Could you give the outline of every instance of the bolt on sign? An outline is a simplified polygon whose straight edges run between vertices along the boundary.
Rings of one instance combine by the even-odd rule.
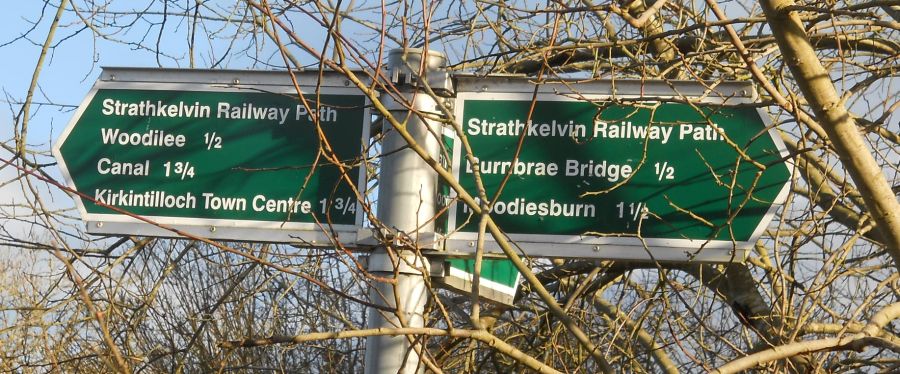
[[[355,241],[357,223],[362,220],[353,186],[363,184],[365,171],[358,167],[370,121],[364,94],[346,86],[338,76],[301,73],[297,75],[306,102],[300,99],[286,72],[212,71],[165,69],[106,68],[55,145],[54,152],[69,186],[81,194],[75,201],[90,233],[175,236],[172,232],[136,219],[132,214],[197,235],[217,239],[290,242],[303,242],[309,245],[329,245],[332,235],[340,235],[342,240]],[[325,137],[334,153],[334,160],[321,155]]]
[[[636,259],[719,261],[742,260],[747,248],[757,240],[786,196],[791,173],[785,162],[786,152],[778,136],[752,104],[751,87],[739,83],[721,84],[713,91],[696,82],[663,83],[659,82],[608,81],[585,84],[543,84],[536,89],[525,81],[507,78],[496,82],[460,78],[455,115],[472,148],[474,160],[466,158],[460,146],[455,147],[453,169],[463,187],[476,196],[475,170],[479,171],[488,196],[493,199],[490,213],[495,222],[524,253],[534,256],[585,257]],[[478,219],[465,204],[459,203],[449,211],[450,231],[446,245],[448,251],[473,252]],[[487,251],[498,251],[497,243],[488,243]]]

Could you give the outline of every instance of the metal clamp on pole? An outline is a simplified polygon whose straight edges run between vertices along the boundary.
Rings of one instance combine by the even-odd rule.
[[[391,257],[385,246],[376,247],[369,259],[368,270],[376,276],[396,279],[396,284],[374,283],[368,294],[373,303],[397,309],[396,313],[385,312],[372,308],[368,309],[368,328],[424,327],[424,311],[428,296],[424,277],[429,275],[429,262],[408,248],[436,248],[437,242],[434,232],[434,219],[437,209],[438,175],[421,157],[408,147],[408,143],[388,121],[384,121],[380,181],[377,217],[392,233],[387,233],[396,255]],[[397,49],[389,53],[387,66],[391,79],[401,94],[389,92],[382,94],[382,101],[396,120],[404,125],[414,141],[436,159],[440,156],[441,146],[440,137],[442,124],[435,117],[440,115],[434,97],[428,94],[426,87],[443,96],[450,92],[451,84],[446,68],[446,57],[438,52],[419,49]],[[416,373],[424,371],[417,352],[425,348],[420,342],[415,344],[406,336],[371,336],[366,341],[366,373]]]
[[[388,68],[391,82],[398,86],[409,86],[421,88],[430,87],[437,95],[446,97],[451,95],[453,90],[449,72],[446,69],[446,57],[440,52],[415,48],[396,49],[389,52],[387,68]]]

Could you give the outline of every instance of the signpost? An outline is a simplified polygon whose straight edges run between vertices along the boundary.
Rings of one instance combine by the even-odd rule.
[[[352,184],[359,185],[364,179],[358,164],[369,121],[365,97],[357,90],[345,88],[341,78],[326,75],[319,92],[315,89],[319,74],[299,74],[306,103],[301,101],[287,73],[263,72],[136,69],[105,69],[53,149],[70,187],[84,195],[75,201],[91,233],[173,236],[171,232],[107,208],[113,207],[208,238],[259,241],[302,242],[309,245],[331,245],[330,235],[340,235],[342,241],[353,242],[361,218]],[[341,165],[323,156],[321,136],[325,136]]]
[[[759,237],[786,193],[790,172],[783,159],[786,154],[779,138],[766,125],[756,108],[736,105],[750,102],[748,87],[736,84],[719,88],[718,92],[705,91],[698,83],[682,83],[674,89],[660,83],[642,85],[643,94],[619,89],[618,104],[613,103],[602,82],[593,85],[543,85],[535,96],[533,87],[514,80],[484,86],[484,80],[461,80],[457,99],[456,116],[473,150],[488,196],[494,198],[491,217],[525,253],[534,256],[720,261],[742,259],[743,251]],[[473,252],[478,222],[467,206],[459,203],[449,212],[450,232],[446,246],[449,251]],[[454,154],[454,172],[465,189],[475,191],[474,169],[457,145]],[[690,104],[675,93],[694,92],[705,95],[705,104]],[[485,249],[496,252],[497,246],[491,242]],[[578,92],[568,96],[553,92]]]
[[[429,157],[450,168],[463,188],[476,196],[476,171],[491,199],[491,217],[518,249],[529,256],[678,261],[741,261],[784,200],[791,175],[780,138],[753,106],[750,86],[740,83],[664,82],[622,81],[534,83],[525,78],[456,76],[456,99],[440,98],[442,104],[455,106],[455,118],[476,159],[464,156],[462,140],[434,119],[439,102],[421,92],[424,81],[448,96],[451,90],[444,55],[412,49],[392,51],[387,65],[401,96],[385,96],[382,101]],[[80,194],[75,202],[91,233],[174,237],[174,233],[135,217],[212,239],[300,243],[310,246],[332,246],[336,238],[349,247],[361,247],[362,210],[356,206],[367,181],[364,168],[370,123],[366,96],[335,73],[297,73],[302,99],[286,72],[173,70],[106,68],[53,149],[69,186]],[[478,220],[397,131],[384,130],[377,218],[387,227],[417,239],[414,249],[440,249],[450,256],[471,256],[476,250]],[[379,278],[396,278],[390,283],[375,283],[370,290],[371,302],[399,310],[406,327],[424,327],[428,261],[399,242],[376,242],[367,269]],[[367,339],[366,372],[417,372],[419,367],[418,353],[409,351],[422,343],[403,336],[372,336]],[[520,273],[507,259],[484,259],[479,294],[497,302],[512,303]],[[474,259],[449,259],[447,275],[438,282],[466,293],[472,289]],[[369,328],[388,328],[402,325],[397,314],[369,308]],[[500,247],[487,235],[484,251],[495,258]]]

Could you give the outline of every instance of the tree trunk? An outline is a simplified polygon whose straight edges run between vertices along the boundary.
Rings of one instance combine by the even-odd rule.
[[[853,118],[845,107],[830,78],[829,74],[820,61],[796,12],[790,9],[796,4],[791,0],[762,0],[761,4],[768,23],[772,30],[785,61],[802,92],[833,145],[835,150],[863,197],[869,211],[884,237],[888,253],[893,257],[896,267],[900,268],[900,205],[882,171],[856,125]]]

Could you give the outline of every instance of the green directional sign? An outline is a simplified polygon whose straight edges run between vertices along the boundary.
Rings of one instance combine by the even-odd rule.
[[[785,164],[780,141],[773,137],[757,110],[747,106],[651,102],[632,105],[617,105],[605,100],[567,99],[554,95],[540,95],[533,104],[531,94],[494,94],[491,98],[483,94],[461,94],[457,102],[457,118],[478,162],[476,167],[457,150],[455,170],[464,189],[476,192],[475,169],[479,171],[488,196],[493,199],[491,218],[516,242],[531,243],[564,257],[567,253],[553,248],[569,243],[593,246],[593,251],[602,253],[608,246],[621,252],[624,244],[644,258],[648,247],[685,248],[687,252],[711,248],[742,248],[758,237],[771,218],[772,206],[781,200],[791,173]],[[463,242],[476,236],[477,220],[465,204],[458,204],[450,214],[456,233],[451,237]]]
[[[302,232],[355,231],[357,219],[357,197],[352,187],[361,180],[359,165],[364,130],[368,121],[365,96],[324,90],[305,96],[306,102],[301,101],[288,76],[282,74],[283,86],[221,86],[205,83],[189,84],[123,82],[123,73],[114,81],[99,80],[57,143],[56,155],[71,186],[83,195],[77,201],[91,232],[117,233],[122,224],[135,223],[135,218],[109,208],[114,207],[164,224],[190,228],[201,227],[199,234],[214,238],[277,241],[318,237],[304,236]],[[281,230],[283,234],[255,233],[247,229]],[[200,81],[213,72],[196,72],[191,76]],[[159,233],[158,229],[146,225],[146,234]]]
[[[510,260],[484,258],[481,265],[479,283],[479,296],[495,302],[512,305],[522,276]],[[446,275],[438,280],[439,283],[460,293],[471,294],[475,270],[475,259],[465,259],[457,258],[446,260]]]

